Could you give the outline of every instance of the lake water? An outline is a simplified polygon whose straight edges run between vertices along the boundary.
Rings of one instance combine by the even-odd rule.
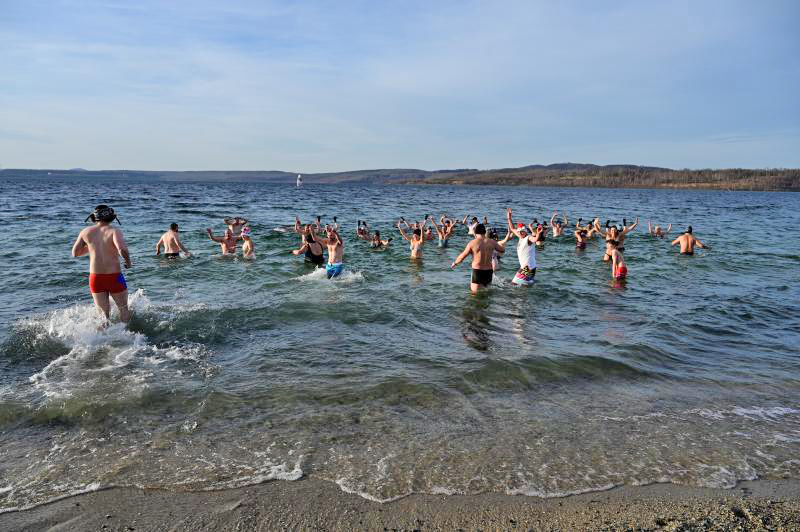
[[[111,486],[204,490],[238,486],[274,479],[321,478],[373,500],[386,501],[413,493],[503,493],[551,496],[658,482],[731,488],[739,479],[800,477],[800,249],[794,231],[800,224],[800,194],[756,192],[509,188],[494,187],[310,186],[299,188],[262,184],[0,181],[0,391],[0,508],[25,507],[71,493]],[[643,220],[625,242],[629,279],[623,286],[612,282],[599,241],[577,253],[572,237],[548,241],[538,255],[537,285],[528,289],[511,286],[517,255],[510,249],[490,291],[477,297],[469,294],[469,263],[452,272],[449,264],[469,239],[463,228],[447,250],[425,245],[423,263],[413,264],[391,223],[399,216],[419,219],[426,213],[475,214],[501,225],[506,205],[527,220],[566,210],[571,217]],[[102,331],[87,288],[88,260],[70,258],[70,248],[88,213],[99,203],[110,203],[119,213],[135,264],[127,275],[134,315],[128,331],[118,324]],[[295,216],[338,216],[345,239],[345,275],[332,282],[289,253],[300,240],[283,229]],[[237,214],[251,219],[258,260],[223,258],[203,229],[223,230],[222,217]],[[712,249],[685,258],[664,240],[645,237],[648,217],[681,232],[688,223]],[[171,262],[154,256],[155,241],[172,221],[178,222],[193,258]],[[376,252],[354,236],[358,218],[396,239],[389,250]]]

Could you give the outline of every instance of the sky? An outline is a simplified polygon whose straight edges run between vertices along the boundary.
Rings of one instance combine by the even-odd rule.
[[[800,2],[790,1],[496,1],[320,1],[0,0],[0,167],[171,170],[276,170],[311,172],[385,168],[498,168],[562,162],[642,164],[675,168],[800,167]]]

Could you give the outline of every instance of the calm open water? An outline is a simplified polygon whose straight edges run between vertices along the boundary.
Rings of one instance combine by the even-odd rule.
[[[25,507],[68,494],[111,485],[212,490],[275,479],[322,478],[367,498],[385,501],[412,493],[473,493],[486,491],[549,496],[656,482],[731,487],[740,479],[800,477],[800,249],[795,234],[800,222],[800,194],[703,191],[424,187],[307,186],[301,189],[263,184],[184,184],[180,183],[0,181],[0,480],[0,508]],[[527,219],[549,217],[554,208],[576,217],[643,220],[625,242],[630,277],[623,288],[612,283],[599,241],[576,253],[572,237],[548,242],[538,256],[537,285],[529,289],[510,286],[517,260],[512,248],[488,294],[470,296],[468,262],[453,273],[448,265],[468,240],[464,229],[445,251],[427,244],[422,264],[412,264],[391,223],[398,215],[419,219],[426,213],[475,214],[501,222],[507,204]],[[100,332],[87,287],[88,259],[71,259],[70,248],[86,216],[97,203],[110,203],[119,213],[135,264],[127,274],[134,317],[129,331],[118,324]],[[293,215],[337,217],[344,224],[346,275],[332,283],[288,252],[299,243],[296,235],[275,230],[293,222]],[[240,214],[252,220],[257,261],[224,258],[202,232],[207,226],[222,231],[221,217]],[[688,224],[714,249],[683,258],[665,241],[645,237],[648,217],[681,230]],[[179,223],[193,258],[171,262],[154,256],[155,241],[172,221]],[[396,239],[389,251],[375,252],[353,237],[358,218]]]

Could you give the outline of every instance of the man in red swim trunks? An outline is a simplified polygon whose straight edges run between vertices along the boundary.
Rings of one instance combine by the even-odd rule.
[[[78,257],[89,253],[89,285],[95,304],[108,321],[110,308],[109,294],[113,299],[120,313],[121,321],[127,323],[129,318],[127,285],[120,269],[119,256],[124,258],[125,268],[130,268],[132,262],[121,230],[110,226],[111,222],[117,218],[113,209],[105,205],[99,205],[87,219],[91,219],[96,225],[84,229],[80,232],[72,248],[72,257]]]

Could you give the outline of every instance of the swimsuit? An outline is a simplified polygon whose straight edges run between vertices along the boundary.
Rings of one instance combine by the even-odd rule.
[[[471,282],[475,284],[481,285],[485,287],[491,284],[493,275],[493,270],[490,269],[486,270],[474,269],[473,267]]]
[[[576,248],[582,250],[586,248],[586,242],[579,242],[576,244]]]
[[[172,253],[165,253],[165,258],[169,258],[171,259],[180,257],[180,253],[179,252],[176,252]]]
[[[626,266],[620,266],[615,270],[614,275],[615,279],[625,279],[628,271]]]
[[[326,267],[326,271],[328,279],[338,276],[342,273],[343,269],[343,265],[342,261],[337,263],[328,263]]]
[[[693,251],[688,251],[684,252],[681,252],[682,255],[692,255],[694,254]]]
[[[309,245],[305,253],[305,261],[320,267],[324,264],[324,258],[322,253],[315,255],[312,251],[310,245]]]
[[[512,283],[519,285],[531,285],[535,283],[535,278],[536,268],[530,269],[527,265],[518,270],[513,279],[512,278]]]
[[[438,247],[442,248],[446,248],[448,245],[448,239],[439,239],[438,243]]]
[[[91,293],[109,293],[113,294],[122,292],[128,289],[123,275],[120,271],[119,273],[105,274],[100,274],[90,273],[89,278],[89,285]]]

